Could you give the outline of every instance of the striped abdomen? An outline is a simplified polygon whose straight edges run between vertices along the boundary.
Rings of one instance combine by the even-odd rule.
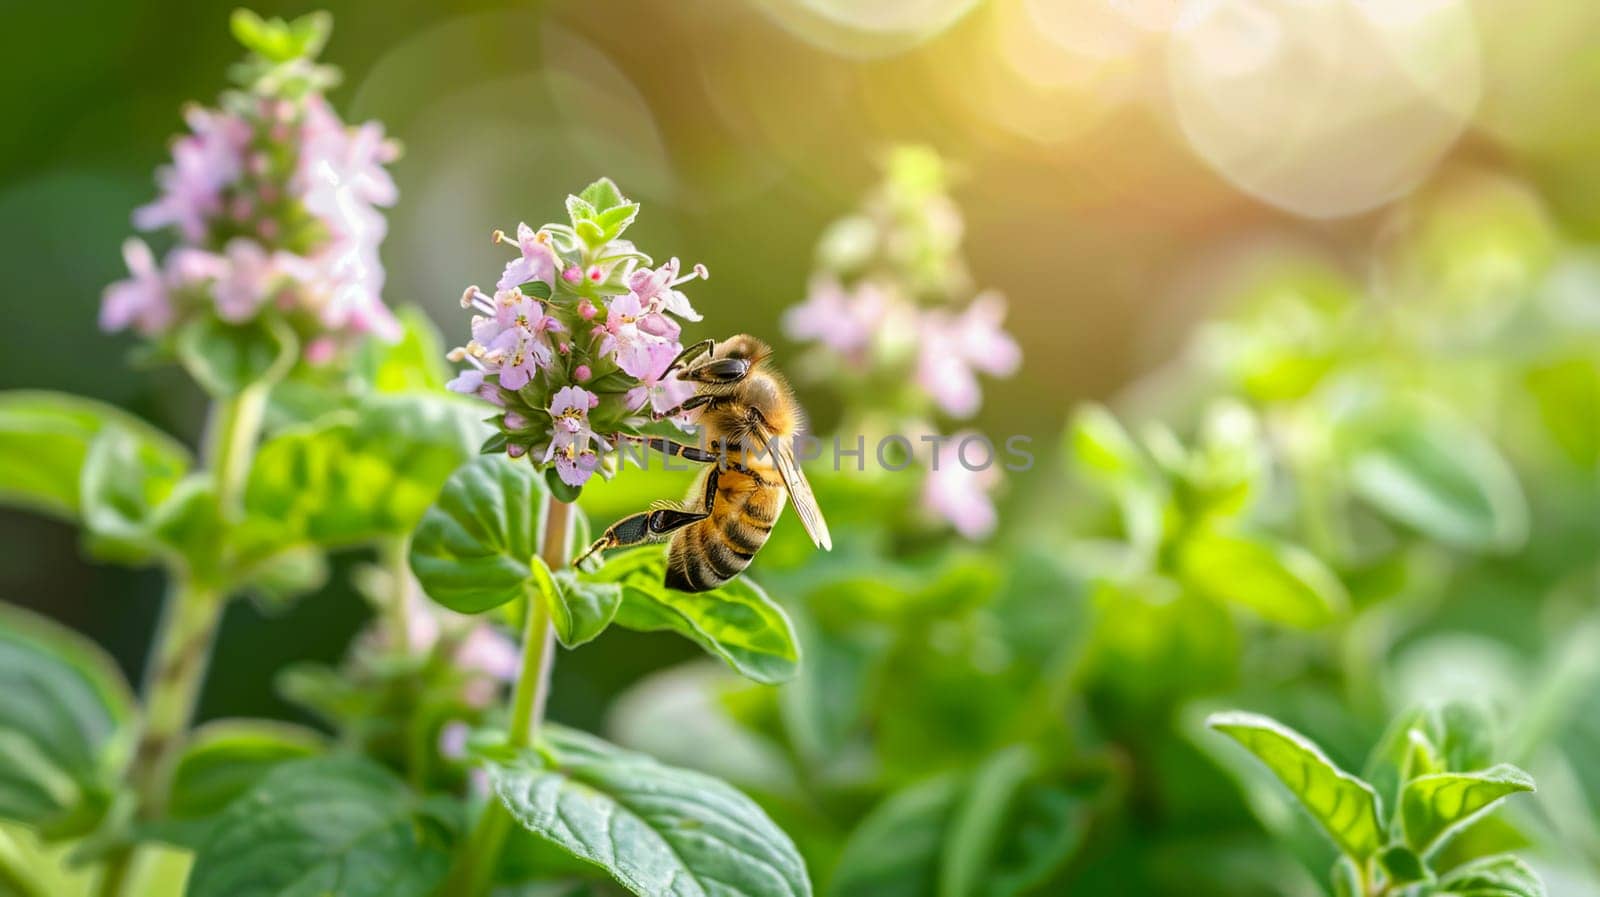
[[[670,543],[665,584],[670,588],[694,592],[715,588],[742,572],[765,543],[785,503],[786,494],[775,472],[758,478],[729,469],[720,473],[709,517],[679,530]]]

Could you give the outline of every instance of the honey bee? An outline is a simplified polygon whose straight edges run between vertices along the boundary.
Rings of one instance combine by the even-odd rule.
[[[783,376],[767,363],[772,350],[757,338],[740,334],[718,344],[709,339],[686,348],[667,370],[681,369],[678,379],[697,384],[696,393],[677,407],[653,415],[658,421],[700,408],[698,423],[704,434],[703,448],[654,437],[631,437],[657,450],[706,465],[684,503],[663,502],[615,522],[573,562],[575,567],[599,551],[670,539],[664,585],[692,593],[717,588],[744,570],[765,543],[787,499],[791,499],[804,528],[817,547],[831,551],[831,536],[813,493],[793,453],[793,438],[804,426],[803,414]]]

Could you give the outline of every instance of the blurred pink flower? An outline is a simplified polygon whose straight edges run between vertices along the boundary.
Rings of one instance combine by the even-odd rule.
[[[242,172],[244,151],[252,136],[252,128],[248,122],[230,113],[192,105],[185,110],[184,117],[192,133],[178,138],[173,145],[173,163],[158,170],[157,180],[162,192],[158,200],[134,210],[133,219],[136,228],[147,231],[171,225],[178,227],[184,239],[194,243],[202,242],[208,233],[209,219],[222,211],[222,190],[236,180]]]
[[[404,585],[402,604],[405,616],[406,641],[405,650],[414,656],[424,656],[436,650],[441,643],[451,647],[450,663],[467,676],[460,696],[467,705],[482,708],[491,703],[501,683],[513,681],[519,672],[520,652],[514,641],[481,618],[454,613],[428,600],[409,577]],[[390,650],[396,647],[388,637],[389,627],[375,625],[369,636]]]
[[[512,681],[517,677],[520,665],[520,651],[512,640],[487,623],[478,623],[469,629],[457,648],[454,657],[457,668],[468,672],[479,673],[498,681]]]
[[[167,276],[159,269],[149,248],[142,240],[131,238],[123,243],[123,256],[132,277],[110,284],[104,292],[99,318],[100,328],[110,331],[123,329],[131,325],[142,334],[153,334],[165,329],[172,321],[174,312],[168,289]]]
[[[285,258],[288,253],[271,253],[254,241],[236,237],[225,246],[226,268],[212,287],[218,315],[224,320],[235,323],[246,321],[253,317],[294,264],[294,260]]]
[[[367,122],[358,126],[346,126],[323,96],[313,95],[306,99],[297,174],[308,207],[331,220],[341,220],[341,206],[346,206],[346,199],[364,205],[391,206],[398,200],[398,190],[386,166],[398,158],[399,148],[385,136],[382,124]]]
[[[438,749],[441,756],[448,759],[462,760],[466,755],[466,750],[470,733],[470,727],[465,723],[458,720],[450,722],[441,728],[438,740]]]
[[[997,524],[997,513],[990,494],[1000,481],[1000,474],[992,457],[985,455],[983,469],[974,470],[963,464],[960,455],[961,440],[973,435],[968,431],[944,438],[930,455],[929,468],[922,486],[921,503],[925,510],[949,523],[964,537],[976,540],[989,535]],[[976,465],[980,459],[971,456],[970,461]]]
[[[919,329],[920,344],[916,377],[919,385],[945,413],[958,417],[969,417],[977,411],[981,403],[981,393],[976,374],[981,372],[996,376],[1008,376],[1015,373],[1021,362],[1020,347],[1000,326],[1005,313],[1005,302],[998,294],[987,292],[976,297],[965,311],[956,316],[942,311],[929,311],[924,315]]]
[[[347,127],[319,92],[297,97],[263,96],[245,107],[230,101],[227,112],[192,105],[184,113],[191,133],[174,141],[172,163],[158,171],[161,197],[134,212],[135,225],[143,230],[175,225],[183,242],[169,257],[170,283],[211,288],[217,315],[231,322],[247,321],[267,307],[309,313],[291,318],[308,346],[320,337],[350,333],[397,337],[400,326],[381,299],[385,275],[377,252],[388,228],[379,207],[395,203],[398,190],[385,167],[398,156],[398,148],[376,123]],[[278,249],[278,240],[309,233],[314,237],[295,256]],[[308,231],[280,211],[285,200],[292,216],[309,213],[316,226]],[[286,156],[294,160],[293,171],[275,170],[274,159]],[[191,254],[181,271],[171,260],[178,252]],[[209,252],[226,235],[234,235],[220,254]],[[237,236],[242,231],[256,236],[256,241]],[[115,321],[121,309],[108,312]]]
[[[328,337],[318,337],[307,344],[303,353],[305,362],[313,366],[322,366],[331,362],[336,356],[338,347],[336,342]]]
[[[866,353],[888,315],[893,299],[887,291],[872,283],[863,283],[848,291],[833,277],[822,277],[813,281],[805,302],[787,309],[782,318],[782,326],[789,337],[798,341],[815,341],[858,364],[866,361]]]

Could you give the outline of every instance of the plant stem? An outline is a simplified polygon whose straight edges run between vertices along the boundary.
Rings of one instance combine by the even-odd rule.
[[[197,703],[224,603],[221,593],[217,589],[199,584],[182,575],[174,579],[163,611],[152,661],[148,666],[143,692],[146,696],[145,722],[135,754],[132,775],[144,816],[154,817],[164,809],[166,768],[181,743]]]
[[[554,655],[554,630],[550,622],[550,611],[541,598],[530,590],[525,596],[522,664],[513,695],[507,744],[520,750],[534,744],[543,719]],[[463,849],[445,888],[439,893],[453,897],[476,897],[487,892],[505,840],[514,821],[505,806],[491,794]],[[562,568],[571,554],[572,506],[551,496],[546,498],[540,556],[552,570]]]
[[[213,475],[219,512],[223,523],[235,521],[240,514],[243,489],[260,432],[271,384],[259,383],[247,387],[237,395],[214,406],[208,429],[207,457]]]
[[[410,654],[410,632],[408,620],[412,582],[408,562],[409,536],[384,541],[380,549],[381,559],[390,580],[390,599],[384,610],[385,621],[389,627],[393,650],[399,655],[406,656]]]
[[[554,655],[554,631],[550,621],[550,608],[530,594],[526,604],[523,640],[524,648],[522,666],[514,694],[509,740],[513,747],[526,747],[533,743],[543,718]],[[570,556],[571,506],[550,496],[546,502],[545,525],[540,556],[552,571],[563,567]]]
[[[214,639],[227,600],[224,585],[186,570],[173,570],[143,685],[145,720],[128,775],[139,798],[139,813],[145,818],[158,817],[164,809],[168,773],[192,719],[211,656]],[[207,429],[205,454],[213,484],[219,526],[225,530],[241,516],[243,491],[264,415],[270,384],[253,384],[229,399],[213,404]],[[107,856],[99,887],[100,897],[116,897],[121,893],[133,855],[126,847]],[[209,570],[221,569],[223,558],[213,558]],[[227,543],[226,537],[218,539],[219,546]]]
[[[143,691],[145,698],[145,725],[135,756],[132,775],[141,798],[141,810],[148,819],[163,810],[165,769],[191,721],[212,651],[212,646],[226,597],[220,584],[204,582],[187,572],[175,572],[158,628],[152,661],[147,667]],[[242,493],[263,416],[270,386],[258,383],[213,406],[207,437],[207,456],[215,492],[219,524],[226,528],[242,514]]]

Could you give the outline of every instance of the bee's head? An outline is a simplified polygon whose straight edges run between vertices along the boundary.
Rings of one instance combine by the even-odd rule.
[[[740,333],[719,343],[707,361],[691,367],[680,375],[682,379],[697,382],[719,384],[735,383],[741,380],[770,356],[771,350],[765,343],[754,337]]]

